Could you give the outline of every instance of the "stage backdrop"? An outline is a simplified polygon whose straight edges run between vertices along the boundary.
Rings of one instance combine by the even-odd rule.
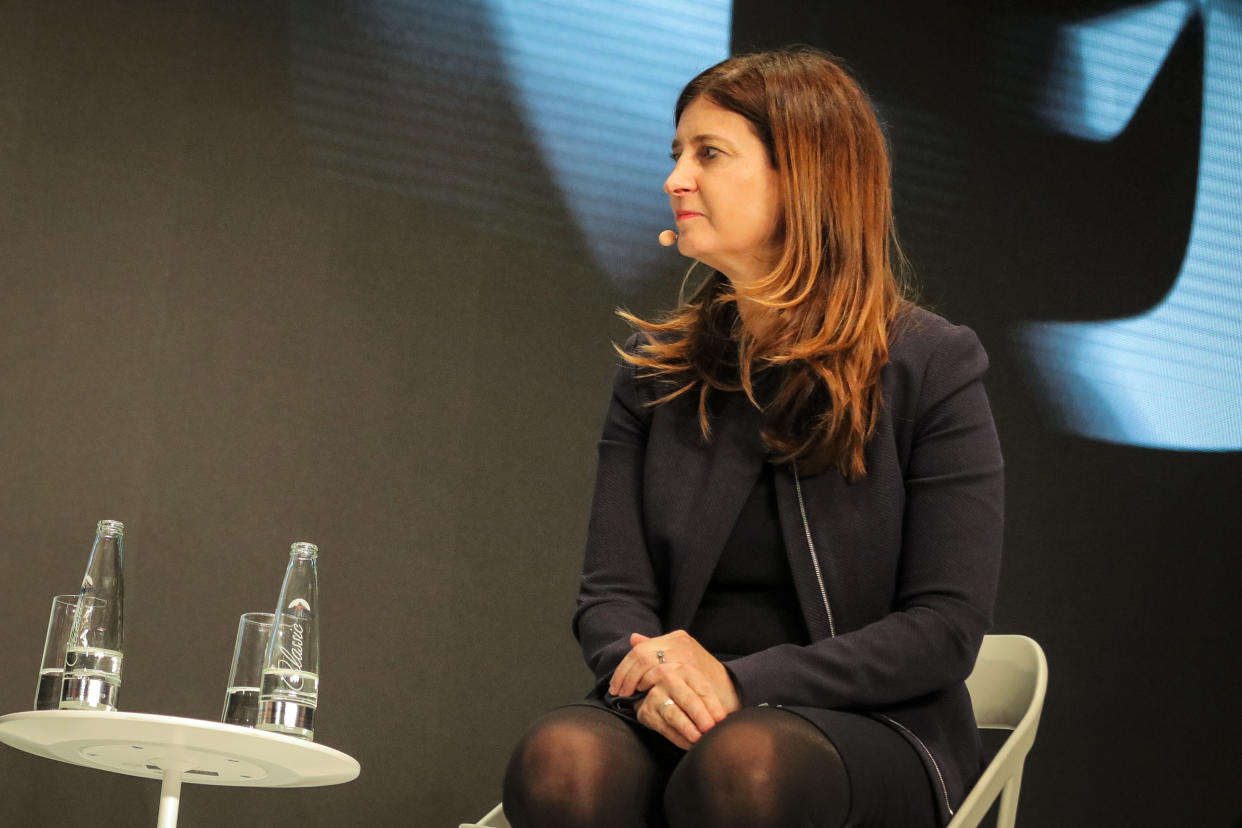
[[[1045,645],[1053,672],[1047,709],[1022,792],[1024,825],[1238,826],[1242,730],[1228,711],[1239,680],[1235,509],[1242,468],[1242,2],[1050,3],[873,4],[470,0],[293,0],[278,2],[0,0],[0,458],[0,590],[0,714],[29,708],[51,595],[77,589],[98,519],[126,522],[128,626],[122,710],[217,718],[238,614],[273,607],[292,540],[321,545],[322,685],[316,740],[359,758],[362,777],[342,787],[278,791],[186,786],[180,824],[453,825],[492,807],[508,750],[532,716],[584,693],[588,678],[569,631],[601,417],[607,400],[618,304],[647,314],[674,301],[684,262],[653,240],[669,220],[662,192],[673,99],[684,80],[731,52],[808,41],[844,56],[872,91],[893,142],[900,228],[927,305],[978,330],[993,359],[989,385],[1007,459],[1008,533],[996,631],[1029,633]],[[158,784],[59,764],[0,747],[1,823],[51,826],[72,815],[104,826],[153,823]]]

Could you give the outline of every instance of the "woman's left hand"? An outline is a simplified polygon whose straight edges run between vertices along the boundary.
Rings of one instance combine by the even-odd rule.
[[[740,707],[740,700],[729,674],[722,664],[685,631],[679,630],[652,639],[637,633],[630,636],[631,649],[614,671],[609,688],[611,695],[626,696],[660,687],[661,696],[673,700],[700,731],[705,731]]]

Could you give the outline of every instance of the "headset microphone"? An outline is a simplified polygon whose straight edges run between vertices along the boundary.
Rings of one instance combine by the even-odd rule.
[[[658,237],[659,243],[663,246],[667,247],[675,244],[678,237],[674,230],[669,229],[661,231]]]

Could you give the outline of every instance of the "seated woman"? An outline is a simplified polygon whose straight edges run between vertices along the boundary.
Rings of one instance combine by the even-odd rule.
[[[866,96],[832,56],[804,48],[731,58],[693,78],[677,100],[672,172],[664,185],[676,220],[678,250],[711,269],[699,290],[659,323],[626,316],[639,330],[625,346],[600,444],[596,489],[574,629],[597,683],[588,700],[550,712],[532,725],[514,750],[504,781],[505,811],[513,826],[932,826],[945,824],[982,768],[980,745],[965,682],[990,622],[1002,541],[1002,458],[981,379],[988,362],[975,334],[911,303],[898,283],[886,142]]]

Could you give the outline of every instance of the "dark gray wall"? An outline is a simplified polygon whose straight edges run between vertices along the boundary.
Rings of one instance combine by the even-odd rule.
[[[77,587],[98,518],[125,520],[129,606],[123,710],[217,717],[238,613],[271,608],[291,540],[318,542],[324,595],[323,684],[317,740],[358,757],[363,775],[350,785],[288,792],[186,786],[181,825],[266,824],[295,817],[304,825],[451,825],[494,803],[506,751],[535,712],[582,693],[587,677],[568,632],[600,419],[606,400],[618,302],[644,312],[674,297],[678,262],[623,296],[593,266],[510,102],[481,26],[477,59],[489,121],[462,114],[458,127],[495,136],[531,196],[484,215],[407,178],[386,189],[325,173],[300,118],[296,31],[348,18],[347,4],[188,1],[0,2],[0,459],[0,504],[7,532],[0,550],[0,713],[29,708],[50,596]],[[991,208],[924,204],[918,138],[931,134],[969,158],[999,147],[989,163],[968,163],[958,183],[973,196],[1019,191],[1025,205],[1058,170],[1054,158],[1032,173],[971,97],[988,65],[966,57],[979,21],[967,13],[914,20],[882,5],[873,12],[774,15],[737,3],[734,41],[744,47],[811,39],[849,57],[890,109],[905,234],[928,296],[945,314],[978,328],[995,361],[990,385],[1009,465],[1009,535],[997,629],[1035,635],[1049,651],[1053,689],[1021,802],[1024,825],[1232,825],[1242,810],[1233,782],[1242,736],[1226,709],[1238,683],[1232,519],[1241,468],[1236,455],[1175,454],[1104,445],[1058,434],[1040,414],[1005,335],[1020,306],[1085,284],[1073,272],[1030,264],[1076,261],[1072,238],[1048,239],[1024,221],[1002,222]],[[0,823],[47,826],[92,807],[102,826],[153,822],[158,784],[60,765],[0,747]],[[453,147],[404,91],[379,84],[368,103],[406,129],[406,147]],[[463,150],[455,181],[485,196],[496,174],[486,158]],[[415,74],[452,124],[453,81],[425,65]],[[1127,287],[1107,281],[1081,291],[1093,309]],[[1225,702],[1225,716],[1200,712],[1206,699]],[[1159,297],[1159,279],[1140,280],[1142,296]],[[1160,141],[1191,138],[1187,124]]]
[[[0,389],[0,507],[3,511],[0,712],[28,709],[51,595],[77,589],[98,518],[126,522],[128,633],[121,709],[217,718],[238,614],[273,606],[291,541],[307,539],[321,546],[323,684],[317,740],[360,759],[361,779],[336,788],[278,792],[186,786],[181,825],[272,824],[296,816],[305,825],[447,824],[482,812],[495,797],[502,754],[533,712],[581,692],[587,674],[567,633],[593,468],[594,443],[610,374],[614,296],[568,232],[548,243],[482,228],[472,215],[437,201],[352,185],[318,173],[295,126],[288,12],[282,3],[153,2],[7,3],[0,6]],[[1,824],[50,825],[92,804],[104,826],[154,821],[158,784],[53,763],[0,747]],[[537,175],[540,162],[512,111],[495,114]],[[549,219],[569,227],[553,197],[545,195]]]

